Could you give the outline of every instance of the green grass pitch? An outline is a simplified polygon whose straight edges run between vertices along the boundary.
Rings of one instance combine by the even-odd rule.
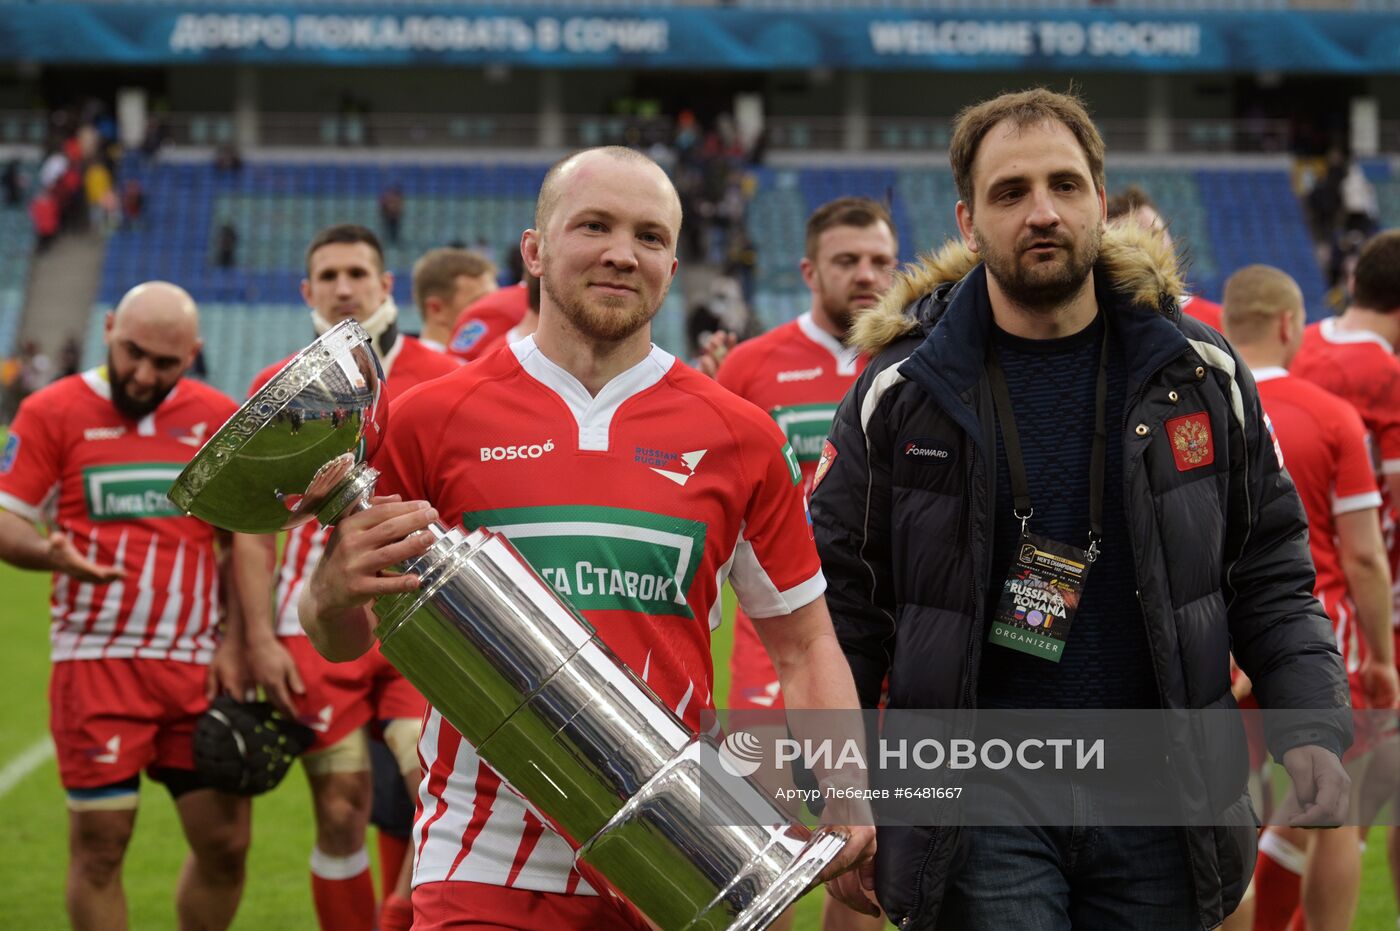
[[[52,757],[0,795],[0,928],[57,929],[67,927],[63,895],[66,858],[66,813]],[[315,928],[310,901],[307,861],[313,834],[305,780],[295,770],[277,790],[257,800],[248,884],[234,927],[248,931],[298,931]],[[48,636],[47,575],[21,572],[0,563],[0,634],[6,638],[0,661],[0,774],[47,733]],[[162,788],[143,785],[142,804],[124,875],[132,929],[174,929],[172,896],[175,878],[185,850],[173,809]],[[1375,830],[1366,853],[1361,907],[1354,928],[1364,931],[1387,931],[1396,927],[1396,910],[1387,877],[1381,833]],[[717,696],[727,696],[732,603],[727,602],[726,622],[717,633],[714,646]],[[796,931],[814,931],[819,927],[820,894],[812,894],[799,903]]]

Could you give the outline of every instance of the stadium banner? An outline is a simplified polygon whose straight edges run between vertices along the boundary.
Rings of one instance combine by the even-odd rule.
[[[634,10],[536,7],[355,5],[255,6],[46,2],[6,6],[6,29],[0,31],[0,58],[43,63],[123,63],[136,65],[218,63],[450,66],[501,64],[546,68],[650,68],[759,70],[829,68],[1011,71],[1020,70],[1223,72],[1293,71],[1347,73],[1400,72],[1400,18],[1391,14],[1303,12],[1235,13],[1138,11],[1121,9],[1038,12],[928,12],[915,10],[783,11],[739,8],[639,7]]]
[[[723,709],[702,715],[701,728],[716,735],[715,761],[725,771],[760,786],[762,793],[796,817],[804,805],[814,813],[833,801],[864,803],[877,823],[907,825],[1053,826],[1067,824],[1070,813],[1092,809],[1096,823],[1115,826],[1174,825],[1181,826],[1287,824],[1314,795],[1310,786],[1294,789],[1286,763],[1309,772],[1289,750],[1308,743],[1341,751],[1347,734],[1351,741],[1343,759],[1355,779],[1365,766],[1396,779],[1400,738],[1395,711],[1240,709],[1233,706],[1207,709],[1102,710],[1094,709],[973,710],[889,709],[878,711]],[[1355,805],[1340,823],[1364,824],[1376,814]],[[1397,824],[1393,807],[1375,823]],[[1275,763],[1270,750],[1285,758]]]

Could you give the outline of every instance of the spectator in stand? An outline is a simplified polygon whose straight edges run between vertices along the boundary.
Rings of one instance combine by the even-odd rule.
[[[232,221],[225,220],[219,228],[216,241],[216,264],[222,268],[234,268],[238,262],[236,256],[239,237],[238,230]]]
[[[21,349],[21,366],[19,375],[20,401],[48,385],[52,377],[53,369],[51,360],[34,339],[24,340]]]
[[[1379,205],[1376,189],[1365,175],[1360,165],[1353,161],[1349,166],[1341,184],[1341,196],[1344,228],[1349,232],[1356,232],[1367,238],[1374,235],[1379,227]]]
[[[3,189],[4,195],[4,203],[7,208],[16,208],[22,206],[27,185],[27,180],[23,171],[20,159],[16,157],[10,159],[6,164],[0,179],[0,185]]]
[[[121,202],[123,222],[124,226],[133,226],[141,219],[145,205],[145,195],[140,181],[135,178],[128,178],[123,185]]]
[[[238,172],[243,166],[243,161],[240,153],[236,146],[231,143],[226,142],[219,145],[216,151],[214,164],[215,170],[223,172]]]
[[[1108,200],[1107,215],[1110,226],[1130,223],[1148,229],[1160,230],[1169,248],[1175,247],[1166,222],[1147,193],[1136,185],[1130,185]],[[1220,305],[1194,294],[1185,294],[1180,297],[1180,308],[1183,313],[1203,322],[1218,332],[1222,332],[1222,309]]]
[[[165,144],[168,133],[163,118],[157,114],[148,118],[140,149],[143,155],[152,160],[158,156],[160,150]]]
[[[86,167],[83,178],[85,195],[88,207],[90,225],[94,228],[105,232],[111,228],[119,217],[119,204],[115,193],[113,176],[110,167],[99,159],[93,159]]]
[[[1345,161],[1340,152],[1334,150],[1328,153],[1326,170],[1306,195],[1307,212],[1314,240],[1322,244],[1330,243],[1338,226],[1342,202],[1341,188],[1346,172]]]
[[[397,246],[400,240],[401,226],[405,204],[401,186],[396,184],[391,186],[382,193],[379,199],[379,210],[385,237],[390,244]]]
[[[419,339],[426,346],[439,352],[446,352],[456,322],[461,313],[482,297],[498,290],[495,265],[480,252],[463,249],[440,248],[427,252],[415,263],[412,273],[412,294],[423,320],[423,327]]]
[[[60,219],[58,202],[52,188],[43,188],[30,203],[29,211],[36,238],[35,253],[44,252],[58,233]]]
[[[76,374],[80,371],[81,357],[81,346],[76,336],[70,335],[65,341],[60,350],[59,359],[59,368],[58,377],[65,377],[69,375]]]

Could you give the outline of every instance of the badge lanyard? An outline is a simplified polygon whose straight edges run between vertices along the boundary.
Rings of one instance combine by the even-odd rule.
[[[1095,427],[1090,474],[1089,546],[1083,550],[1030,532],[1029,523],[1034,514],[1015,418],[1005,376],[994,352],[989,350],[985,364],[1002,433],[1013,494],[1013,513],[1022,523],[1016,554],[987,634],[992,643],[1055,662],[1060,662],[1088,572],[1098,556],[1102,535],[1102,513],[1106,466],[1106,427],[1108,327],[1105,317],[1096,384]]]
[[[1034,512],[1019,441],[1019,434],[1004,373],[993,351],[988,352],[986,366],[1005,448],[1013,495],[1014,514],[1020,521],[1023,535],[1028,531],[1028,523]],[[1096,560],[1102,538],[1102,514],[1106,464],[1106,427],[1108,327],[1105,315],[1097,378],[1095,404],[1095,426],[1090,473],[1090,501],[1089,508],[1090,540],[1087,552],[1089,563]]]

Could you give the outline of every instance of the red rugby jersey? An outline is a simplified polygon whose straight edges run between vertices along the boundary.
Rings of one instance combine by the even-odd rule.
[[[790,322],[736,346],[725,359],[716,378],[720,384],[769,413],[783,431],[796,454],[803,473],[804,491],[810,495],[816,469],[837,407],[866,364],[867,358],[818,326],[809,311]],[[730,707],[782,707],[777,674],[748,616],[741,610],[736,613],[734,642],[730,660],[731,678]]]
[[[383,472],[378,490],[430,501],[448,526],[487,527],[504,533],[549,583],[584,615],[614,652],[693,728],[702,710],[713,707],[709,634],[721,621],[720,589],[728,577],[745,608],[757,616],[785,615],[815,600],[826,587],[812,538],[796,459],[771,419],[658,348],[592,396],[573,376],[544,357],[531,336],[401,397],[391,411],[391,428],[374,465]],[[455,729],[430,708],[419,752],[425,768],[415,829],[415,883],[462,880],[536,890],[592,893],[572,868],[572,852],[475,753]]]
[[[726,357],[717,376],[719,384],[768,412],[785,434],[802,467],[805,491],[810,492],[813,478],[836,408],[865,366],[868,359],[820,328],[809,312],[762,335],[739,344]]]
[[[312,520],[292,530],[288,535],[277,572],[274,623],[278,636],[305,636],[297,614],[297,604],[302,588],[323,551],[331,530]],[[460,368],[460,361],[431,349],[414,337],[401,335],[381,363],[385,374],[384,403],[397,394],[417,384],[447,374]],[[250,396],[265,384],[289,361],[290,357],[263,369],[254,379],[249,390]]]
[[[1183,313],[1204,323],[1219,332],[1223,332],[1223,309],[1221,305],[1203,298],[1197,295],[1186,295],[1181,300],[1180,306]]]
[[[1386,476],[1400,474],[1400,365],[1389,342],[1373,332],[1340,330],[1336,318],[1329,318],[1306,328],[1302,345],[1290,368],[1293,375],[1309,380],[1345,400],[1356,409],[1368,431],[1372,459],[1379,477],[1383,501],[1381,516],[1384,535],[1389,553],[1393,579],[1400,579],[1400,536],[1396,532],[1395,507],[1385,481]],[[1400,617],[1393,612],[1392,623]]]
[[[462,311],[454,325],[453,333],[447,348],[448,353],[469,361],[479,358],[498,346],[511,330],[521,322],[529,308],[528,291],[523,283],[495,290],[479,298]]]
[[[1354,607],[1340,561],[1336,535],[1336,516],[1358,510],[1380,508],[1381,500],[1361,418],[1350,404],[1309,382],[1290,375],[1280,367],[1254,371],[1263,408],[1272,423],[1286,468],[1296,485],[1308,518],[1310,548],[1317,574],[1315,592],[1332,619],[1339,646],[1349,671],[1359,669],[1361,654]]]
[[[90,560],[125,567],[127,578],[104,584],[85,583],[56,574],[51,599],[53,661],[138,657],[207,664],[216,645],[220,602],[211,525],[183,514],[166,496],[171,484],[207,438],[217,431],[238,406],[230,398],[200,382],[182,379],[154,412],[135,422],[114,408],[105,367],[60,379],[22,402],[0,463],[0,506],[34,522],[50,516]]]

